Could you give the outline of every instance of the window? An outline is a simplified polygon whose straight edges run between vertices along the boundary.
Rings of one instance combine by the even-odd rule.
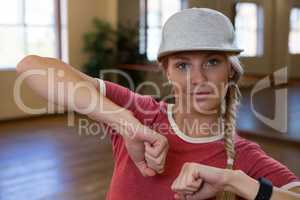
[[[290,15],[290,25],[289,42],[289,52],[292,54],[299,54],[300,52],[300,8],[292,8]]]
[[[161,37],[161,30],[163,25],[170,16],[182,9],[187,7],[187,0],[172,0],[171,4],[169,0],[141,0],[140,5],[141,5],[140,26],[140,54],[146,54],[148,60],[152,61],[156,59]]]
[[[236,40],[238,47],[244,49],[240,56],[252,57],[259,56],[263,54],[263,11],[261,7],[254,3],[250,3],[237,3],[235,7],[236,14],[234,21],[236,33]]]
[[[59,0],[7,0],[1,4],[0,11],[0,68],[14,68],[19,60],[29,54],[37,54],[42,56],[57,57],[61,58],[61,50],[60,45],[61,41],[60,26],[59,12],[60,4]]]

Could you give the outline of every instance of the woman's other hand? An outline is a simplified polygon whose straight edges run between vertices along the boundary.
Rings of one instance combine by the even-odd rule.
[[[179,175],[172,184],[171,188],[175,193],[174,199],[187,200],[199,200],[211,198],[216,196],[217,192],[224,190],[228,182],[227,169],[222,169],[200,164],[196,163],[185,163],[183,166]]]

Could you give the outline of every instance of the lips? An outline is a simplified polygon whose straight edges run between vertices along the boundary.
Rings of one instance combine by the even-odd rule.
[[[212,92],[208,91],[201,91],[192,93],[191,94],[196,101],[202,101],[207,100],[207,99]]]
[[[198,95],[201,95],[210,94],[210,92],[198,92],[194,94]]]
[[[193,95],[207,95],[212,93],[209,91],[200,91],[202,92],[198,92],[190,93]]]

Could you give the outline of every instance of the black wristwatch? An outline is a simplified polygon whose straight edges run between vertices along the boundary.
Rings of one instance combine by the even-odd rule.
[[[270,200],[273,190],[273,187],[272,182],[267,179],[263,177],[260,177],[258,180],[260,184],[258,193],[257,194],[255,200]]]

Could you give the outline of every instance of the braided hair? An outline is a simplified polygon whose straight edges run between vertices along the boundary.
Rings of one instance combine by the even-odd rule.
[[[235,145],[234,140],[236,133],[236,123],[237,109],[240,103],[241,98],[241,94],[239,88],[237,84],[238,78],[236,72],[233,77],[229,82],[226,94],[220,105],[222,124],[224,128],[223,132],[224,136],[224,145],[227,157],[227,161],[226,168],[229,169],[233,169],[233,165],[235,158]],[[228,192],[224,191],[217,194],[217,200],[235,200],[235,194]],[[232,65],[241,65],[237,56],[229,56],[229,60]]]

